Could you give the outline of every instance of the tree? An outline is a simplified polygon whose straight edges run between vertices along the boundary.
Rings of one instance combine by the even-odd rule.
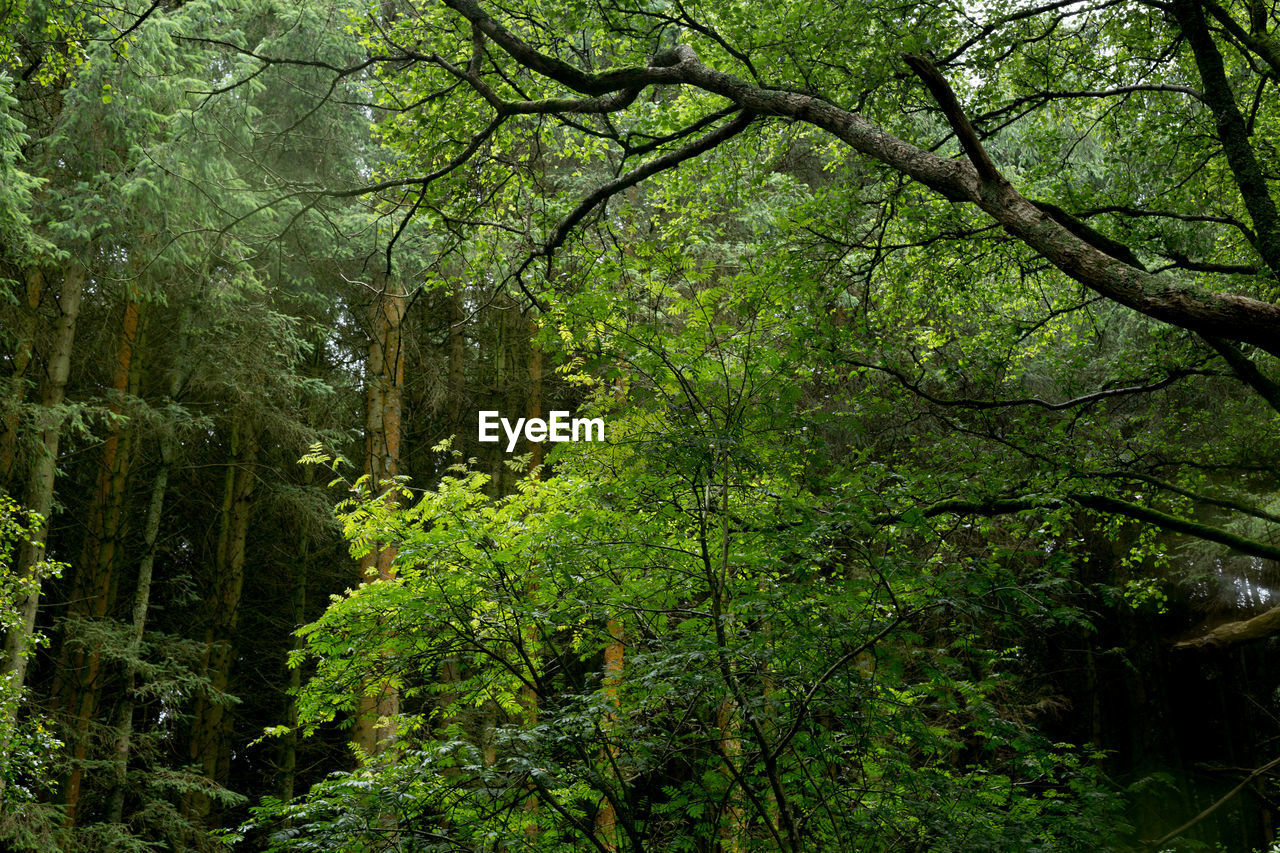
[[[560,359],[629,381],[629,404],[666,419],[688,383],[688,409],[707,396],[693,347],[653,345],[652,360],[618,347],[618,330],[649,323],[657,336],[674,333],[656,320],[699,293],[703,347],[741,338],[759,315],[736,302],[754,281],[787,282],[789,297],[772,297],[773,315],[794,317],[773,352],[794,352],[775,404],[805,408],[816,464],[787,481],[834,516],[827,489],[866,509],[829,529],[828,548],[868,550],[867,528],[937,536],[953,565],[980,558],[983,579],[1013,569],[1024,591],[1036,547],[1074,561],[1109,594],[1142,596],[1182,535],[1259,559],[1274,560],[1269,472],[1274,467],[1277,334],[1274,180],[1261,165],[1274,142],[1274,104],[1262,95],[1276,72],[1267,19],[1245,21],[1217,3],[1029,4],[978,14],[965,7],[809,9],[785,4],[574,4],[569,8],[446,0],[369,33],[387,113],[384,135],[409,169],[364,187],[369,192],[413,192],[404,211],[510,249],[513,233],[525,237],[494,277],[556,328]],[[783,785],[754,805],[748,834],[773,829],[780,848],[802,844],[786,825],[791,792]],[[320,642],[352,635],[361,608],[396,607],[393,591],[371,592],[316,630]],[[745,738],[751,704],[731,696],[738,722],[726,721],[720,743]],[[761,765],[736,790],[760,797],[782,773]],[[729,512],[726,497],[714,510],[741,537],[756,530],[746,509]],[[696,476],[665,472],[645,494],[652,504]],[[584,844],[609,843],[588,831],[590,810],[560,814]],[[605,798],[610,786],[597,767],[567,774]],[[610,476],[600,503],[612,507],[634,478]],[[1086,543],[1109,537],[1131,544],[1118,558]],[[709,439],[739,446],[728,413]],[[1019,634],[975,617],[975,637]],[[527,797],[534,768],[502,790]],[[705,470],[729,473],[734,494],[734,464],[712,460]],[[385,660],[413,660],[415,652],[379,650]],[[519,657],[521,643],[508,632],[502,648]],[[468,554],[459,565],[489,566],[485,555]],[[857,477],[857,464],[874,465],[876,480]],[[753,753],[770,756],[766,729]],[[908,760],[902,779],[928,770]],[[361,669],[359,650],[341,664]]]
[[[487,476],[462,464],[401,511],[376,498],[352,504],[344,518],[354,553],[398,542],[397,575],[352,592],[303,631],[319,669],[300,700],[303,721],[315,727],[351,708],[350,689],[375,675],[402,688],[398,751],[316,786],[304,802],[281,811],[293,824],[272,849],[317,846],[474,845],[489,839],[519,849],[702,849],[722,842],[740,849],[882,849],[901,843],[956,850],[1101,847],[1115,841],[1115,802],[1076,755],[1039,740],[992,688],[1025,677],[1008,648],[973,641],[1030,628],[1054,633],[1081,616],[1071,608],[1049,609],[1071,562],[1066,554],[1043,560],[1046,531],[1009,524],[1010,543],[998,553],[934,529],[921,513],[887,526],[868,496],[876,473],[824,470],[811,442],[825,429],[820,416],[798,413],[793,378],[803,348],[789,348],[788,288],[782,280],[754,283],[746,272],[732,283],[703,284],[647,321],[584,317],[583,328],[606,327],[608,353],[632,372],[630,407],[612,411],[609,446],[565,445],[551,457],[555,477],[523,481],[516,494],[497,502],[485,495]],[[1006,755],[977,769],[956,759],[964,750],[984,748]],[[1034,783],[1021,775],[1020,762],[1036,767]],[[608,387],[597,404],[618,405]],[[448,665],[460,676],[442,685]],[[806,487],[811,476],[831,489]]]
[[[542,222],[512,221],[534,244],[508,270],[531,303],[548,310],[572,276],[551,263],[592,215],[609,228],[609,204],[623,192],[739,140],[748,129],[781,119],[811,126],[881,166],[828,193],[833,202],[870,184],[891,196],[888,218],[857,238],[821,233],[848,253],[871,252],[867,279],[893,272],[883,242],[903,232],[906,244],[891,247],[901,257],[922,247],[965,255],[963,241],[999,228],[1016,242],[1007,253],[1025,268],[1039,258],[1104,299],[1188,333],[1195,357],[1166,375],[1173,380],[1201,368],[1208,354],[1274,411],[1280,402],[1269,356],[1277,355],[1277,219],[1268,176],[1259,164],[1273,143],[1269,101],[1253,96],[1276,72],[1274,47],[1264,23],[1242,22],[1217,3],[1023,6],[972,20],[961,9],[899,22],[888,9],[842,10],[801,35],[793,31],[800,11],[686,6],[663,12],[640,6],[581,4],[565,19],[538,7],[494,12],[474,0],[452,0],[402,19],[369,60],[420,68],[421,76],[398,100],[431,94],[415,111],[395,117],[393,125],[455,126],[458,116],[477,117],[418,156],[437,168],[383,183],[419,191],[419,205],[439,204],[444,220],[476,217],[474,195],[450,195],[458,164],[534,163],[546,157],[532,140],[552,129],[557,140],[605,160],[614,177],[582,192],[567,180],[551,190],[559,200]],[[1266,542],[1247,543],[1115,496],[1071,494],[1082,505],[1201,536],[1268,558],[1275,555]],[[1117,59],[1101,70],[1072,40],[1087,40]],[[970,107],[963,108],[948,78],[968,80]],[[935,120],[912,109],[926,92]],[[1190,111],[1189,123],[1170,125],[1169,110]],[[832,40],[850,29],[863,33],[842,48]],[[1110,171],[1131,164],[1138,174],[1128,179]],[[949,143],[959,148],[958,158],[934,153]],[[1014,406],[994,395],[977,406]],[[546,285],[530,280],[544,261]],[[1129,393],[1112,380],[1103,395]],[[1085,395],[1061,407],[1091,404]],[[790,33],[775,43],[764,33]]]
[[[892,193],[888,217],[858,237],[826,234],[836,248],[871,252],[867,280],[891,270],[891,255],[954,247],[997,226],[1023,248],[1008,251],[1024,269],[1041,259],[1110,302],[1193,334],[1189,345],[1210,353],[1273,410],[1280,400],[1266,357],[1274,354],[1278,310],[1273,302],[1275,210],[1257,152],[1270,144],[1267,102],[1257,98],[1246,123],[1236,94],[1273,73],[1269,36],[1251,34],[1216,4],[1023,7],[971,21],[961,11],[901,23],[877,7],[845,12],[838,25],[865,33],[840,51],[833,44],[834,22],[777,45],[761,36],[795,24],[784,10],[762,15],[687,6],[668,13],[640,7],[581,5],[566,19],[548,19],[537,6],[495,17],[479,2],[459,0],[402,17],[361,64],[420,69],[406,89],[385,78],[386,139],[429,168],[365,188],[418,193],[406,216],[425,210],[447,224],[478,220],[486,208],[523,211],[500,227],[525,233],[534,245],[507,269],[531,304],[547,310],[568,275],[556,277],[553,256],[566,253],[571,234],[627,189],[666,178],[669,171],[732,143],[749,128],[779,119],[810,125],[888,170],[859,170],[846,193],[871,185]],[[616,176],[582,192],[566,174],[548,188],[558,204],[527,214],[528,197],[502,177],[508,164],[542,170],[549,127],[558,143],[607,162]],[[1113,168],[1071,123],[1100,127],[1097,136],[1123,140],[1116,159],[1128,162],[1147,151],[1137,179],[1092,178],[1089,170]],[[1119,59],[1105,71],[1059,44],[1058,31],[1104,46]],[[1090,497],[1096,508],[1152,522],[1158,517],[1112,497]],[[972,74],[972,108],[964,110],[946,77]],[[1028,186],[1020,192],[995,163],[1004,150]],[[1164,120],[1169,108],[1192,108],[1195,133]],[[926,91],[940,122],[903,107],[917,102]],[[425,126],[439,143],[423,148],[408,132]],[[881,243],[901,229],[910,236],[887,252]],[[531,282],[536,262],[546,261],[546,285]],[[1224,27],[1227,58],[1206,21]],[[933,153],[954,137],[960,158]],[[860,76],[867,83],[854,93],[836,84]],[[1114,237],[1086,224],[1085,218],[1108,222]],[[1236,541],[1200,528],[1198,533],[1239,548]],[[457,192],[456,181],[479,182],[472,192]],[[1178,159],[1186,146],[1198,153],[1188,164]],[[1147,200],[1168,195],[1167,207],[1147,206]],[[1253,544],[1255,556],[1272,555],[1265,543]],[[1169,379],[1201,368],[1179,365]],[[981,73],[995,57],[1000,61],[997,73]],[[891,52],[885,42],[908,31]],[[1179,179],[1160,184],[1159,170]],[[1162,523],[1191,531],[1185,520]],[[1123,393],[1113,380],[1103,394]]]
[[[248,797],[268,797],[249,847],[494,847],[535,850],[1092,849],[1223,841],[1246,848],[1269,843],[1271,705],[1280,671],[1261,642],[1276,629],[1277,333],[1275,10],[1208,0],[922,5],[668,2],[392,0],[358,10],[327,3],[45,4],[12,5],[1,24],[0,263],[0,484],[35,513],[0,506],[9,674],[0,739],[10,743],[0,838],[16,849],[209,848]],[[475,409],[534,418],[562,409],[607,419],[608,442],[516,448],[475,442]],[[363,459],[336,495],[297,457]],[[44,580],[43,555],[66,561],[65,580]],[[348,549],[329,510],[342,497]]]
[[[293,176],[327,168],[341,172],[364,150],[348,133],[367,134],[367,122],[350,109],[318,110],[294,97],[306,75],[265,75],[262,88],[211,101],[209,91],[235,69],[201,39],[212,36],[273,38],[281,34],[273,10],[194,3],[168,9],[146,4],[100,11],[33,4],[3,24],[17,105],[6,103],[2,321],[6,375],[1,456],[5,486],[21,486],[49,520],[48,538],[27,537],[20,574],[41,578],[38,547],[68,561],[67,579],[40,602],[38,585],[22,584],[29,621],[8,626],[12,691],[3,711],[21,724],[14,779],[42,773],[51,784],[32,795],[61,805],[67,826],[54,838],[35,836],[21,804],[21,785],[6,796],[5,842],[19,850],[162,843],[177,848],[212,844],[210,813],[241,801],[226,786],[243,784],[227,764],[247,724],[230,707],[251,682],[231,665],[245,640],[240,620],[260,620],[290,594],[259,595],[247,557],[269,537],[254,519],[334,534],[323,499],[282,477],[263,487],[261,470],[288,465],[341,418],[349,394],[319,407],[343,381],[330,365],[345,344],[317,331],[340,325],[342,278],[324,260],[368,251],[333,238],[333,224],[296,207],[292,240],[262,246],[252,228],[231,228],[261,205],[253,190],[287,168]],[[67,741],[67,753],[34,754],[32,727],[46,723]],[[276,714],[284,688],[272,685],[247,698],[243,713]],[[287,627],[277,627],[263,655],[281,666],[290,641]],[[322,559],[311,570],[321,598],[339,583]],[[52,656],[25,650],[41,628],[55,639]],[[298,364],[328,350],[316,375],[299,376]],[[193,595],[196,583],[218,592],[205,607]],[[43,16],[64,12],[77,31]],[[341,50],[342,32],[316,49]]]
[[[50,733],[49,720],[43,717],[18,723],[16,709],[23,700],[22,690],[6,683],[5,699],[7,724],[0,735],[7,747],[0,782],[12,803],[27,804],[38,796],[45,781],[39,779],[39,773],[48,769],[52,751],[59,746]],[[9,568],[15,552],[35,535],[43,520],[25,510],[7,494],[0,492],[0,555],[6,568],[0,584],[0,622],[6,630],[17,630],[25,616],[22,606],[30,594],[30,587],[59,572],[66,566],[53,561],[46,561],[34,567],[34,571],[19,576]]]
[[[1203,334],[1272,349],[1276,307],[1248,294],[1221,294],[1195,285],[1188,276],[1151,277],[1132,248],[1100,235],[1054,205],[1035,204],[1016,190],[997,168],[942,71],[966,68],[993,53],[1007,54],[1006,67],[1035,61],[1038,39],[1027,39],[1028,28],[1066,25],[1127,51],[1144,48],[1148,34],[1134,35],[1134,17],[1155,25],[1163,6],[1140,4],[1102,17],[1087,5],[1043,8],[1029,6],[983,21],[965,21],[958,11],[914,35],[914,41],[933,48],[938,61],[907,54],[897,57],[923,81],[965,154],[964,160],[947,159],[896,137],[857,112],[841,107],[836,93],[805,92],[821,80],[812,69],[841,63],[817,55],[830,45],[793,38],[786,42],[790,55],[774,46],[757,47],[738,11],[720,22],[714,13],[691,5],[671,14],[621,6],[605,12],[584,4],[569,18],[585,39],[600,38],[602,46],[586,45],[571,62],[558,53],[574,53],[563,31],[531,9],[520,25],[523,37],[471,0],[445,3],[454,15],[434,10],[401,20],[401,36],[434,52],[403,48],[393,36],[369,61],[422,66],[431,84],[462,83],[447,90],[456,98],[471,94],[466,116],[487,108],[491,121],[456,149],[459,162],[472,158],[500,127],[526,116],[548,116],[573,130],[569,116],[616,117],[624,129],[594,130],[622,160],[665,147],[671,149],[588,195],[541,243],[535,255],[552,255],[583,218],[620,191],[728,141],[757,119],[782,118],[814,125],[859,152],[932,189],[948,201],[972,203],[1029,248],[1099,294],[1162,321]],[[1184,37],[1204,92],[1162,78],[1180,78],[1181,70],[1170,61],[1150,69],[1163,79],[1103,92],[989,90],[1006,101],[1039,105],[1079,100],[1087,110],[1100,97],[1115,97],[1124,106],[1134,92],[1168,93],[1202,104],[1218,116],[1216,134],[1242,209],[1254,227],[1246,235],[1259,260],[1270,267],[1275,212],[1218,48],[1204,17],[1215,14],[1232,38],[1245,31],[1222,7],[1184,2],[1167,7],[1175,24],[1155,29],[1160,41]],[[694,119],[654,145],[636,146],[630,136],[642,93],[670,87],[678,94],[666,114],[690,113]],[[1238,40],[1238,60],[1268,63],[1275,53],[1266,35]],[[438,172],[392,182],[393,186],[427,187],[453,173],[457,164],[449,162]],[[887,51],[881,46],[873,55],[851,55],[842,70],[873,69]],[[743,79],[704,63],[698,49],[753,79]],[[777,61],[779,80],[761,78],[755,65]],[[680,149],[669,146],[708,127],[713,131]],[[898,94],[868,88],[860,93],[863,102]],[[868,10],[867,29],[884,22],[874,7]],[[1131,70],[1120,62],[1115,72],[1120,84]],[[1002,117],[1014,109],[1005,104],[986,120]],[[786,84],[790,71],[807,85]],[[560,45],[554,52],[539,51],[539,44]],[[625,64],[638,56],[644,65]]]

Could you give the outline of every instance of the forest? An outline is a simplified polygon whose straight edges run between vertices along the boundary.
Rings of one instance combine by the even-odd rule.
[[[1280,2],[1259,0],[0,0],[0,849],[16,851],[265,851],[605,853],[1195,851],[1280,851]]]

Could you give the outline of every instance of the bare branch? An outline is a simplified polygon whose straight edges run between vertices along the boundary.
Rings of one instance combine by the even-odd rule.
[[[1250,359],[1233,343],[1211,336],[1202,337],[1225,360],[1240,381],[1254,389],[1276,412],[1280,413],[1280,385],[1262,373],[1255,363]]]
[[[1199,0],[1174,0],[1171,7],[1178,24],[1191,50],[1204,87],[1205,101],[1211,108],[1224,155],[1257,234],[1256,249],[1273,274],[1280,275],[1280,215],[1268,189],[1263,171],[1249,142],[1246,122],[1237,105],[1225,68],[1223,58],[1209,31]]]
[[[999,498],[972,500],[963,499],[945,500],[918,510],[925,519],[948,514],[986,516],[990,517],[1031,510],[1056,509],[1075,505],[1084,508],[1145,522],[1162,529],[1217,543],[1247,555],[1280,561],[1280,547],[1255,540],[1225,530],[1121,499],[1097,494],[1073,492],[1058,498]],[[877,524],[886,524],[901,521],[905,516],[905,512],[879,516],[872,520]]]
[[[598,188],[581,201],[553,230],[544,244],[540,254],[549,256],[563,244],[571,230],[595,208],[619,192],[635,185],[655,174],[675,168],[684,162],[708,151],[745,130],[755,117],[750,112],[742,111],[733,120],[689,145],[655,158],[632,171]]]
[[[1154,383],[1101,390],[1060,402],[1053,402],[1033,397],[998,400],[985,400],[964,398],[946,399],[935,396],[907,378],[902,372],[887,366],[845,359],[847,364],[884,373],[892,377],[905,388],[920,397],[936,405],[977,410],[987,410],[1030,406],[1056,411],[1094,404],[1110,398],[1153,392],[1168,387],[1180,379],[1195,375],[1219,375],[1196,369],[1173,370],[1167,377]]]
[[[475,0],[444,0],[446,6],[460,13],[508,54],[526,68],[582,94],[597,96],[648,84],[680,82],[681,70],[678,63],[685,57],[679,50],[659,55],[645,68],[636,67],[617,69],[599,74],[585,72],[562,60],[541,53],[520,39],[487,14]]]
[[[140,14],[132,24],[112,38],[110,43],[113,44],[118,41],[125,38],[137,29],[158,9],[164,4],[164,0],[154,0],[151,4],[145,11]]]
[[[1174,219],[1180,221],[1213,223],[1229,225],[1241,231],[1251,243],[1256,243],[1257,237],[1251,228],[1234,217],[1221,215],[1193,214],[1138,208],[1121,205],[1113,205],[1088,209],[1077,213],[1077,217],[1086,218],[1103,214],[1116,214],[1137,218],[1149,217]]]
[[[1280,756],[1252,771],[1234,788],[1187,822],[1158,839],[1146,843],[1153,849],[1162,848],[1168,842],[1181,835],[1194,826],[1204,820],[1237,795],[1256,778],[1270,771],[1280,764]]]

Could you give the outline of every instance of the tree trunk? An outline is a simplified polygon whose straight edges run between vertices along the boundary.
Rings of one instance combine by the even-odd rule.
[[[176,450],[176,438],[170,424],[168,429],[160,436],[160,466],[153,481],[143,532],[143,554],[140,562],[131,617],[129,640],[125,657],[126,663],[124,690],[118,711],[113,761],[113,786],[108,809],[108,823],[122,823],[128,767],[132,745],[134,702],[138,666],[147,618],[158,536],[168,482]],[[185,359],[189,311],[183,312],[179,325],[175,364],[170,372],[166,402],[173,403],[177,397],[185,380]]]
[[[393,277],[383,282],[372,309],[372,325],[366,368],[367,393],[365,470],[372,494],[384,494],[387,501],[395,501],[395,491],[390,482],[397,475],[400,456],[403,376],[405,359],[402,326],[407,304],[404,291]],[[358,696],[352,741],[368,756],[385,750],[394,736],[394,723],[390,722],[399,709],[398,692],[387,681],[375,686],[372,696],[365,687]],[[375,542],[369,553],[360,561],[361,580],[391,580],[394,576],[395,545]]]
[[[47,365],[47,373],[42,394],[41,453],[31,462],[25,502],[27,508],[40,516],[41,520],[29,540],[21,548],[15,570],[17,577],[33,580],[19,606],[21,623],[6,636],[3,668],[0,672],[4,693],[0,708],[0,732],[10,731],[16,718],[19,699],[22,693],[40,593],[39,565],[44,558],[49,527],[48,518],[52,508],[57,458],[63,417],[60,412],[70,371],[71,355],[82,300],[85,270],[76,264],[70,264],[64,272],[58,300],[59,315]],[[6,752],[7,744],[0,734],[0,756]]]
[[[302,683],[302,667],[289,665],[294,655],[301,652],[306,644],[297,632],[307,621],[309,566],[312,559],[312,531],[309,519],[300,529],[296,561],[293,568],[290,596],[291,633],[289,653],[285,661],[287,685],[283,715],[289,730],[281,741],[279,786],[280,798],[288,803],[295,794],[299,740],[298,729],[299,721],[298,696]],[[312,341],[307,371],[307,377],[318,379],[324,375],[327,364],[324,341],[322,337]],[[305,465],[302,471],[302,489],[307,492],[315,489],[316,466]],[[317,412],[309,407],[308,426],[316,427]],[[303,397],[298,400],[301,407],[308,407],[307,399]]]
[[[742,841],[745,825],[744,809],[738,782],[733,773],[726,769],[725,774],[729,792],[726,797],[720,815],[720,842],[722,853],[737,853],[742,850]],[[716,722],[718,733],[718,746],[727,768],[738,765],[742,753],[738,719],[735,711],[736,705],[732,699],[727,698],[717,707]]]
[[[1222,649],[1242,643],[1269,638],[1280,632],[1280,607],[1273,608],[1247,620],[1233,621],[1218,625],[1201,636],[1179,642],[1174,645],[1174,649]]]
[[[492,392],[494,403],[500,412],[509,399],[507,386],[508,358],[507,346],[509,318],[514,308],[508,301],[500,297],[493,302],[497,313],[495,326],[494,361],[494,368]],[[490,485],[492,496],[497,500],[504,495],[504,484],[505,462],[507,457],[505,437],[492,445],[493,456],[491,465],[492,477]]]
[[[35,332],[39,306],[42,297],[44,281],[43,271],[38,267],[30,267],[25,272],[25,301],[19,316],[12,370],[8,383],[3,421],[0,425],[0,486],[7,487],[11,484],[17,455],[17,445],[21,408],[26,396],[27,370],[33,357]]]
[[[612,744],[607,740],[613,736],[617,720],[617,711],[620,706],[619,688],[624,668],[624,629],[622,621],[617,618],[608,620],[607,627],[609,638],[604,650],[603,686],[607,702],[612,708],[600,728],[606,740],[603,757],[604,763],[610,768],[616,765]],[[611,852],[619,849],[619,837],[617,823],[617,812],[612,800],[606,796],[596,816],[596,830],[603,846]],[[623,780],[618,779],[619,791]],[[606,769],[605,777],[609,775]]]
[[[448,374],[448,410],[449,428],[456,436],[462,432],[462,406],[464,395],[463,391],[465,379],[465,329],[466,313],[460,284],[458,289],[449,298],[449,320],[448,341],[449,351]]]
[[[117,421],[104,445],[95,488],[88,512],[88,524],[75,574],[70,609],[71,615],[100,620],[109,612],[113,598],[114,575],[134,432],[132,427],[121,427]],[[72,655],[65,655],[65,644],[62,658],[64,703],[71,715],[72,769],[65,788],[65,818],[68,826],[75,826],[83,778],[83,765],[88,756],[91,724],[99,701],[100,650],[95,646],[87,650],[80,644]],[[135,354],[139,327],[140,303],[132,297],[127,301],[113,376],[109,410],[113,416],[120,416],[124,394],[136,390]]]
[[[543,370],[543,353],[535,338],[538,328],[536,321],[530,319],[528,323],[528,335],[530,351],[530,364],[529,368],[530,388],[527,410],[529,419],[543,418],[542,392]],[[531,468],[535,469],[542,465],[544,456],[544,444],[540,442],[533,442],[530,447],[531,455]]]
[[[226,693],[230,681],[234,636],[243,586],[247,536],[251,517],[258,443],[257,429],[250,418],[232,423],[231,458],[226,470],[215,561],[215,580],[210,601],[211,620],[207,635],[203,669],[215,694]],[[209,780],[221,784],[227,780],[230,763],[230,720],[225,703],[201,697],[198,701],[191,732],[190,756]],[[206,794],[196,793],[188,796],[187,813],[200,820],[212,810],[212,801]]]
[[[282,740],[280,766],[281,770],[280,797],[286,803],[294,797],[296,778],[299,718],[297,696],[302,684],[302,669],[298,666],[287,666],[288,687],[285,701],[284,718],[289,730]],[[306,623],[308,568],[310,558],[311,538],[309,531],[304,529],[300,537],[297,561],[294,568],[290,600],[293,631],[291,639],[289,660],[304,647],[305,643],[295,632]],[[314,466],[305,466],[303,474],[303,485],[307,490],[313,487],[315,471]],[[317,345],[316,352],[321,350]]]
[[[298,737],[297,731],[298,721],[297,694],[302,684],[302,672],[300,667],[290,666],[287,673],[288,687],[284,718],[289,731],[284,737],[281,752],[281,774],[280,797],[286,803],[294,797],[296,776]],[[292,620],[295,631],[306,623],[306,607],[310,537],[304,535],[299,545],[299,559],[295,568],[291,593]],[[298,652],[304,645],[302,639],[294,634],[291,643],[291,652]],[[311,479],[312,468],[308,468],[307,479]]]
[[[161,438],[161,464],[153,482],[144,529],[144,552],[141,560],[131,615],[130,633],[125,657],[126,667],[123,695],[118,709],[114,752],[113,785],[108,814],[108,823],[121,823],[129,757],[131,749],[134,705],[133,696],[137,680],[137,661],[140,656],[150,596],[156,546],[166,491],[174,453],[174,442],[170,434]]]

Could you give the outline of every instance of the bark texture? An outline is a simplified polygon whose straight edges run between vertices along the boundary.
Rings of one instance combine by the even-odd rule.
[[[44,519],[21,549],[15,569],[19,578],[30,578],[44,558],[49,527],[48,520],[52,508],[57,459],[64,416],[61,410],[70,373],[72,352],[83,293],[85,269],[73,263],[64,268],[58,299],[59,313],[47,362],[41,400],[40,453],[33,459],[28,473],[25,506]],[[9,632],[5,640],[5,654],[0,678],[4,680],[5,699],[2,712],[6,715],[0,730],[8,730],[16,714],[17,702],[24,685],[29,651],[40,595],[39,575],[34,574],[35,580],[19,605],[21,620],[19,627]],[[0,742],[0,753],[7,746]]]
[[[398,472],[401,453],[403,390],[405,358],[403,323],[407,307],[406,293],[393,276],[383,281],[372,307],[370,336],[366,366],[366,447],[365,470],[371,490],[390,502],[396,499],[391,484]],[[394,736],[392,719],[399,709],[399,692],[387,681],[363,688],[358,698],[353,731],[353,742],[365,755],[372,755],[388,747]],[[388,543],[376,543],[360,564],[360,578],[366,581],[394,579],[395,546]]]
[[[1178,649],[1221,649],[1247,642],[1264,639],[1280,633],[1280,607],[1276,607],[1249,619],[1229,622],[1217,626],[1201,636],[1176,643],[1174,647]]]

